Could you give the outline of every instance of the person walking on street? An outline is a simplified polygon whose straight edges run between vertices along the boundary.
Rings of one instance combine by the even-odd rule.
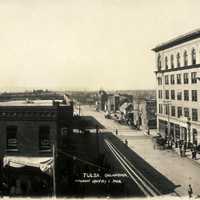
[[[196,157],[197,153],[196,149],[194,149],[194,160],[196,160]]]
[[[195,156],[194,155],[195,150],[193,148],[192,151],[192,158],[193,160]]]
[[[128,146],[128,142],[126,138],[125,141],[125,145]]]
[[[179,149],[180,153],[180,157],[182,157],[182,145],[180,143]]]
[[[118,135],[118,129],[116,129],[116,135]]]
[[[191,185],[189,183],[188,192],[189,198],[192,198],[193,191]]]

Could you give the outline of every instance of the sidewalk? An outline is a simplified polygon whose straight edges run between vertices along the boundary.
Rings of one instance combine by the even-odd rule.
[[[200,154],[197,153],[196,156],[196,160],[194,159],[192,159],[192,151],[189,149],[187,149],[185,154],[185,158],[187,158],[193,162],[200,165]],[[151,137],[157,136],[157,129],[153,129],[151,130],[150,131],[150,135],[149,135],[145,132],[144,134]],[[172,151],[173,151],[179,156],[181,157],[180,154],[179,148],[174,148],[173,146]],[[168,148],[167,150],[169,150]]]
[[[188,186],[190,183],[192,185],[194,196],[200,195],[200,155],[198,155],[198,159],[194,161],[191,157],[191,152],[189,151],[186,152],[186,157],[180,157],[180,155],[178,151],[178,149],[174,150],[166,149],[165,150],[155,149],[153,144],[152,137],[156,135],[155,131],[150,134],[152,135],[146,135],[148,134],[144,133],[146,139],[142,140],[138,138],[129,139],[129,147],[134,151],[140,155],[142,157],[151,165],[170,180],[176,185],[177,185],[175,192],[182,196],[188,196],[187,192]]]

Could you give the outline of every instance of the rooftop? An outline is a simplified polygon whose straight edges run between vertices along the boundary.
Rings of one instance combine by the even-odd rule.
[[[152,50],[156,52],[158,52],[162,50],[168,49],[169,48],[183,43],[197,38],[200,38],[200,29],[195,29],[197,30],[194,30],[188,33],[184,34],[181,35],[170,40],[169,40],[166,42],[160,44],[154,48]]]
[[[14,101],[12,101],[0,102],[0,107],[7,106],[26,106],[24,107],[31,106],[53,106],[53,101],[51,100],[23,100],[25,101],[21,100],[20,101],[18,100]],[[58,100],[56,100],[57,103]],[[58,101],[60,102],[61,102],[63,101]]]

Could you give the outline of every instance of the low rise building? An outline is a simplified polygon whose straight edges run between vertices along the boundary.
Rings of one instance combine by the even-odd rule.
[[[134,99],[133,102],[133,113],[134,125],[139,129],[141,129],[147,131],[150,129],[156,129],[157,126],[156,125],[157,120],[156,117],[156,100],[154,99],[145,99],[141,98],[139,99]]]
[[[106,104],[107,110],[109,113],[118,111],[120,107],[120,96],[118,95],[108,95],[107,103]]]
[[[17,171],[19,168],[30,167],[35,167],[42,171],[51,175],[53,159],[53,148],[59,148],[63,135],[71,131],[71,126],[73,118],[73,103],[67,104],[60,102],[62,101],[39,100],[33,101],[27,100],[25,101],[20,101],[0,102],[0,158],[4,167],[14,167]],[[22,184],[31,185],[31,181],[35,173],[29,174],[29,175],[12,170],[8,177],[7,183],[11,186],[16,183],[20,188]]]
[[[108,94],[103,90],[100,90],[98,93],[98,98],[97,96],[98,99],[96,103],[96,110],[106,111],[104,110],[106,110],[106,106],[108,98]]]

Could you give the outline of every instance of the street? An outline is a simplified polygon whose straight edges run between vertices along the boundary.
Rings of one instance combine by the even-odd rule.
[[[81,115],[93,116],[97,120],[106,128],[101,132],[105,133],[105,137],[109,136],[114,144],[121,153],[122,151],[129,160],[134,163],[138,170],[151,182],[157,187],[162,194],[178,195],[183,196],[188,196],[188,185],[191,183],[195,197],[200,193],[200,164],[193,162],[187,158],[180,158],[178,154],[171,150],[165,150],[155,149],[152,141],[152,137],[146,135],[141,131],[130,129],[128,126],[122,125],[110,119],[105,119],[104,113],[95,111],[94,107],[82,106],[81,109]],[[128,142],[128,149],[125,149],[122,144],[125,140],[125,138]],[[115,134],[115,130],[118,129],[118,134],[116,138]],[[114,133],[109,135],[110,132]]]

